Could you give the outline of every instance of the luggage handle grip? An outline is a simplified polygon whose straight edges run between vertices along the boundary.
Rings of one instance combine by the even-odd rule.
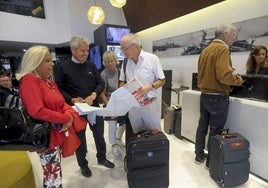
[[[229,134],[229,129],[227,127],[226,129],[222,129],[222,133],[220,134],[225,135]]]
[[[226,134],[228,135],[224,135],[221,137],[228,139],[237,137],[237,134]]]

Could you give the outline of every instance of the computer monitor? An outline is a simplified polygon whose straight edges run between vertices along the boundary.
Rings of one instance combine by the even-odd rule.
[[[126,34],[130,33],[130,28],[126,26],[127,27],[121,26],[107,26],[106,29],[106,42],[110,44],[119,44],[122,37]]]
[[[113,51],[114,51],[119,61],[123,61],[125,57],[121,49],[120,45],[107,45],[107,51],[110,51],[108,50]]]
[[[1,65],[7,70],[10,70],[11,68],[10,64],[8,63],[6,63],[4,64]]]

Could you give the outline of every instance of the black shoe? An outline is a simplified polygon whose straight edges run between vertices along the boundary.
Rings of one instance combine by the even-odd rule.
[[[99,166],[100,165],[102,165],[108,168],[114,168],[114,164],[110,161],[106,159],[102,159],[104,160],[98,161]]]
[[[82,175],[85,177],[89,177],[93,174],[92,173],[88,166],[83,166],[85,167],[80,167]]]
[[[198,164],[199,164],[203,163],[206,158],[207,158],[207,154],[204,153],[203,155],[196,155],[195,159],[195,163]]]

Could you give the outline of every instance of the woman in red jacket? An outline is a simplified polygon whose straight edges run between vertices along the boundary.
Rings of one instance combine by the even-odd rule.
[[[52,122],[50,145],[48,149],[44,151],[39,151],[37,152],[40,158],[44,173],[43,182],[43,187],[51,187],[55,188],[62,187],[61,162],[61,156],[66,157],[72,155],[80,144],[80,142],[75,133],[86,127],[86,122],[80,119],[77,113],[73,109],[72,107],[65,103],[65,101],[58,89],[55,83],[52,79],[54,63],[53,63],[49,49],[45,46],[33,46],[26,51],[23,57],[20,72],[16,74],[16,78],[20,81],[19,89],[23,106],[28,112],[30,116],[36,119]]]

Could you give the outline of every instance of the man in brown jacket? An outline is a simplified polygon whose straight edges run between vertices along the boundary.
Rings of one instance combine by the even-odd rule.
[[[195,162],[198,164],[202,163],[205,159],[207,157],[206,166],[207,170],[209,168],[210,148],[210,141],[211,136],[220,134],[224,126],[227,119],[229,104],[229,93],[231,90],[230,86],[233,85],[237,86],[242,85],[243,81],[241,76],[233,74],[234,69],[232,66],[230,54],[229,47],[232,43],[235,37],[236,33],[236,28],[231,24],[221,24],[215,31],[215,39],[204,49],[200,55],[198,62],[198,86],[201,90],[200,105],[200,118],[196,134],[195,155],[196,153]],[[208,143],[208,154],[206,155],[204,152],[205,142],[205,138],[208,131],[208,126],[210,129]]]

